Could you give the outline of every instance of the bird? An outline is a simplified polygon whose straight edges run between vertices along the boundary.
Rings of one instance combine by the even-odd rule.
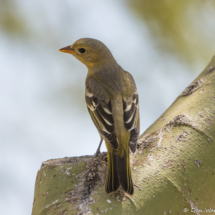
[[[73,44],[60,49],[59,51],[71,54],[75,57],[87,67],[88,71],[85,83],[85,98],[88,110],[92,120],[99,133],[101,139],[97,153],[99,152],[102,141],[104,138],[107,151],[107,171],[105,183],[105,191],[109,194],[117,191],[121,185],[121,187],[126,194],[133,195],[134,193],[134,185],[131,172],[130,161],[130,152],[135,153],[137,146],[137,142],[139,135],[140,125],[138,93],[133,76],[122,68],[117,62],[110,51],[105,44],[98,40],[90,38],[82,38],[73,43]]]

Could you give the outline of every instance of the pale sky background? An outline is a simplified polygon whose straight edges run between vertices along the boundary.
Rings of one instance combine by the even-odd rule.
[[[34,186],[37,172],[42,162],[50,159],[94,154],[97,148],[100,139],[98,133],[91,120],[85,104],[84,89],[87,70],[79,61],[70,55],[59,52],[58,49],[71,44],[80,38],[89,37],[100,40],[108,46],[117,61],[123,68],[131,73],[135,79],[139,94],[140,105],[141,133],[155,121],[171,104],[187,85],[191,83],[204,68],[206,64],[198,63],[192,68],[172,55],[159,53],[145,25],[133,14],[124,1],[114,1],[84,0],[80,1],[70,0],[61,1],[57,0],[35,0],[29,1],[19,0],[19,6],[26,21],[26,25],[32,34],[26,39],[15,35],[11,37],[0,31],[0,95],[1,99],[0,112],[0,142],[1,146],[0,167],[0,202],[1,214],[8,215],[31,215],[34,191]],[[106,151],[104,144],[101,151]]]

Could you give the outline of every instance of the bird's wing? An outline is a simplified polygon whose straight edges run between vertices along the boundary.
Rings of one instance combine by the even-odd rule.
[[[85,97],[87,105],[88,110],[93,121],[95,125],[101,136],[107,140],[114,149],[118,149],[119,145],[118,139],[117,138],[114,132],[114,122],[112,110],[112,106],[111,101],[102,89],[98,82],[95,79],[91,78],[90,79],[86,81],[86,86]]]
[[[130,97],[127,97],[123,98],[123,106],[124,124],[125,128],[129,131],[130,131],[130,148],[132,152],[135,152],[136,150],[138,137],[139,137],[140,124],[139,115],[139,111],[138,94],[136,86],[133,78],[130,73],[126,72],[126,76],[130,83],[131,88],[131,92],[132,92]]]

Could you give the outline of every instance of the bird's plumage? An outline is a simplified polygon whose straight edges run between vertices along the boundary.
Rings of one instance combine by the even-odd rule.
[[[108,49],[104,44],[97,40],[86,38],[88,39],[81,39],[74,43],[71,47],[73,51],[73,55],[88,67],[88,73],[85,85],[86,86],[85,95],[88,110],[93,121],[100,135],[105,141],[108,152],[108,166],[105,189],[107,193],[115,192],[119,187],[121,185],[124,191],[131,195],[133,194],[134,190],[130,166],[129,147],[132,153],[136,151],[137,141],[139,134],[139,115],[138,94],[134,80],[131,74],[123,70],[117,63]],[[85,53],[79,53],[81,48],[82,48],[81,52],[85,49]]]
[[[88,110],[93,121],[99,132],[103,138],[107,140],[114,149],[118,149],[119,145],[117,136],[115,135],[122,136],[126,131],[130,131],[130,148],[133,153],[136,149],[136,145],[137,139],[139,135],[139,116],[138,95],[136,87],[134,81],[129,73],[124,71],[120,68],[116,68],[116,71],[110,72],[112,76],[111,80],[107,84],[107,79],[98,77],[101,73],[108,73],[105,69],[89,76],[86,80],[86,85],[85,96]],[[121,76],[120,79],[122,81],[116,81],[118,78],[113,76]],[[124,81],[121,79],[125,79]]]

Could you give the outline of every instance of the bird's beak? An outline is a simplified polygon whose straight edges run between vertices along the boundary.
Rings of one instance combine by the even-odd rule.
[[[71,54],[73,55],[75,53],[74,49],[70,48],[73,46],[66,46],[66,47],[59,49],[59,51]]]

